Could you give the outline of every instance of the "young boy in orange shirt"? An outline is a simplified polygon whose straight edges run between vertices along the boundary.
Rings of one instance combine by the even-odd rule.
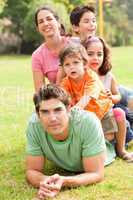
[[[60,63],[67,76],[62,80],[61,86],[68,92],[71,97],[72,101],[72,106],[76,105],[77,106],[81,107],[83,109],[96,113],[96,114],[101,121],[106,140],[112,141],[117,133],[118,129],[115,118],[114,118],[112,110],[112,106],[113,106],[112,102],[108,97],[101,82],[95,72],[92,71],[87,65],[88,58],[87,53],[83,46],[79,44],[75,44],[74,43],[70,44],[61,52],[60,57]],[[116,140],[119,139],[116,142],[117,150],[118,155],[121,157],[128,156],[130,159],[130,153],[129,153],[125,150],[124,143],[125,142],[121,143],[122,138],[117,137],[116,136]],[[123,141],[125,138],[125,131],[123,134]],[[132,161],[132,156],[131,154],[131,159],[128,160]]]
[[[112,106],[113,106],[112,102],[108,97],[104,89],[104,87],[102,83],[95,72],[94,72],[89,68],[87,66],[88,56],[86,51],[82,45],[80,44],[70,44],[61,52],[60,57],[60,61],[61,65],[67,76],[62,80],[61,85],[69,94],[71,97],[71,105],[73,106],[75,105],[80,107],[81,108],[95,113],[100,120],[102,120],[106,115],[110,116]],[[110,133],[110,130],[104,130],[105,134],[106,133]],[[116,130],[116,125],[115,127],[115,132]],[[111,116],[111,120],[112,122],[112,118]],[[103,128],[104,129],[104,125]]]

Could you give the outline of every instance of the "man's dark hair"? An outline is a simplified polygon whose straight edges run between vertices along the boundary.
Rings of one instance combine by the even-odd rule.
[[[54,98],[59,100],[67,107],[69,104],[69,97],[66,91],[62,88],[54,84],[46,84],[48,85],[44,85],[39,89],[38,93],[34,94],[33,99],[35,107],[37,113],[39,112],[40,104],[43,101],[48,100]]]
[[[70,19],[71,25],[73,25],[78,26],[80,22],[81,18],[82,17],[84,13],[89,12],[93,12],[95,15],[95,8],[90,6],[78,6],[74,8],[70,14]]]

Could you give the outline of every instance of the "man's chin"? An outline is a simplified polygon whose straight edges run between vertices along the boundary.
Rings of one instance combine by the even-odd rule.
[[[56,130],[55,129],[50,131],[51,135],[55,136],[59,136],[63,134],[63,131],[59,130],[60,129]]]
[[[51,134],[54,139],[58,141],[63,141],[64,139],[63,132],[59,133],[60,132]]]

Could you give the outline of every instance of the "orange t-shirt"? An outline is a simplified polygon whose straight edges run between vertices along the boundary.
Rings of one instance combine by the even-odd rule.
[[[79,82],[75,82],[75,81],[68,77],[66,77],[62,80],[61,85],[69,94],[71,98],[72,102],[71,101],[72,105],[73,105],[77,104],[84,95],[91,97],[88,103],[85,107],[84,109],[92,112],[96,113],[99,119],[102,119],[104,116],[110,109],[113,105],[111,100],[107,97],[104,87],[102,83],[95,72],[93,72],[90,68],[89,70],[88,68],[83,77]]]

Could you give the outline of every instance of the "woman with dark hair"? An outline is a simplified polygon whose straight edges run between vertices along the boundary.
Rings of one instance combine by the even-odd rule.
[[[35,14],[35,22],[37,29],[44,39],[45,42],[42,44],[33,52],[32,57],[32,68],[35,91],[38,91],[41,86],[45,83],[45,78],[47,78],[49,82],[56,83],[58,69],[59,63],[59,54],[62,49],[67,44],[69,39],[64,35],[65,31],[64,27],[63,26],[59,21],[59,17],[57,15],[51,8],[45,6],[38,9]]]

